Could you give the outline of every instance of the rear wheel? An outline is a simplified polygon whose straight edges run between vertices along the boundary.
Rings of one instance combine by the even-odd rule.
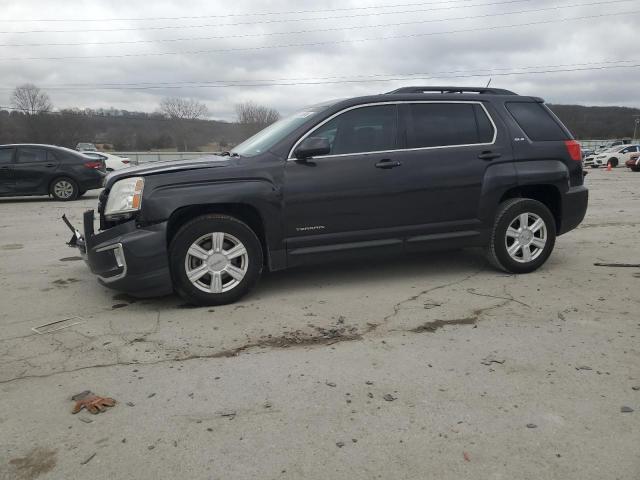
[[[189,303],[199,305],[218,305],[232,303],[244,296],[256,283],[261,273],[263,264],[263,255],[260,242],[253,230],[242,222],[232,217],[224,215],[213,214],[199,217],[185,224],[173,238],[170,248],[170,261],[172,277],[176,291]]]
[[[59,177],[52,182],[50,188],[50,193],[54,199],[61,201],[66,201],[75,200],[79,195],[79,189],[77,183],[72,179],[68,177]]]
[[[513,273],[526,273],[534,271],[546,262],[554,247],[556,235],[555,220],[548,208],[540,202],[530,199],[518,198],[505,201],[499,207],[491,234],[490,244],[488,248],[488,258],[495,267]]]

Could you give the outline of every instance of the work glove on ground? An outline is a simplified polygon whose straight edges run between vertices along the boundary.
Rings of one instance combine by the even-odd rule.
[[[107,397],[101,397],[94,394],[90,391],[86,391],[73,396],[72,400],[76,402],[72,412],[74,414],[78,413],[84,408],[92,414],[97,414],[106,410],[106,407],[110,407],[114,406],[116,402],[114,399]]]

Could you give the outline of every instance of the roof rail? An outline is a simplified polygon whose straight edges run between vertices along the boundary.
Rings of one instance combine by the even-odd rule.
[[[386,93],[389,94],[414,93],[422,93],[429,92],[445,94],[452,93],[466,93],[466,92],[482,94],[507,95],[518,95],[510,90],[493,88],[463,87],[433,86],[414,86],[410,87],[404,87]]]

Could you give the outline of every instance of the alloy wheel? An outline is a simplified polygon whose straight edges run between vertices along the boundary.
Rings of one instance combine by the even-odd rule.
[[[249,258],[246,248],[240,240],[231,234],[222,232],[213,232],[201,236],[191,244],[185,257],[185,271],[188,279],[198,289],[207,293],[221,293],[226,292],[234,288],[242,281],[246,274],[249,266]]]
[[[547,227],[543,219],[534,213],[527,212],[519,215],[510,223],[505,236],[505,243],[508,255],[517,262],[522,263],[528,263],[538,258],[542,253],[547,243]]]
[[[53,189],[56,196],[62,199],[67,199],[71,198],[74,192],[74,187],[69,181],[65,180],[60,180],[56,182]]]

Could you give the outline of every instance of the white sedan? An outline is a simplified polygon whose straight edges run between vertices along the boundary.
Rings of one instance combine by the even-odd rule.
[[[620,145],[585,158],[584,163],[585,166],[590,166],[594,168],[611,164],[611,167],[624,166],[627,160],[629,160],[633,154],[640,152],[640,145]]]
[[[83,151],[82,154],[90,158],[98,160],[104,160],[108,172],[112,171],[117,170],[131,166],[129,158],[117,156],[103,152],[97,152]]]

